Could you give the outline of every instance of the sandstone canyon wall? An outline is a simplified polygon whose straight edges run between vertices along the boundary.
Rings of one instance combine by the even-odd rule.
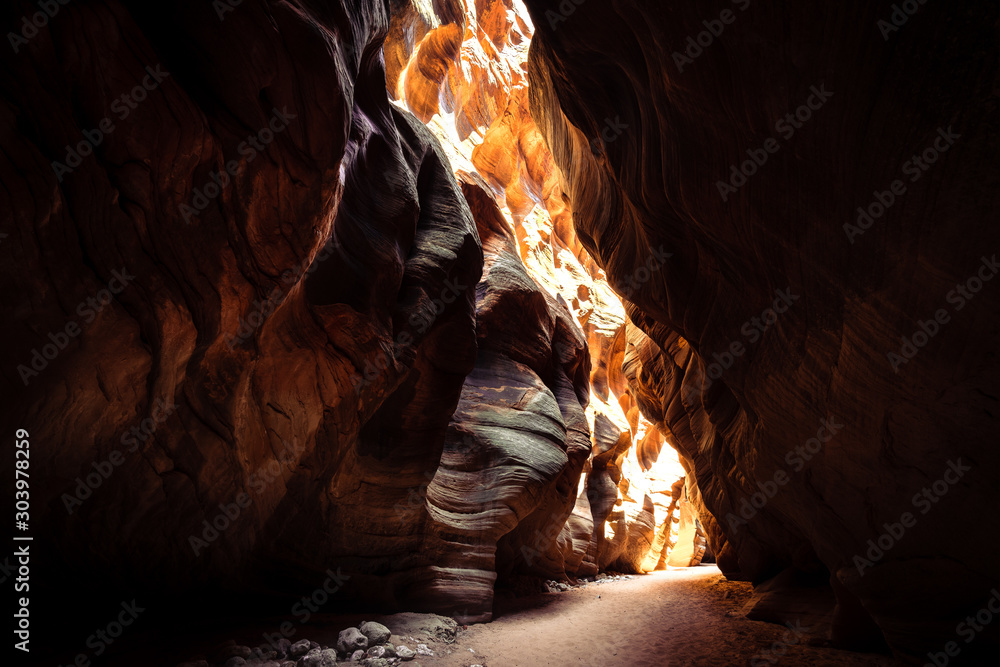
[[[520,544],[521,558],[514,557],[513,572],[540,572],[536,566],[527,566],[535,551],[552,541],[567,549],[570,541],[591,540],[578,571],[575,564],[580,554],[571,557],[565,570],[558,563],[541,568],[547,576],[593,574],[597,566],[639,572],[651,545],[648,522],[670,531],[674,512],[670,508],[669,485],[684,472],[662,434],[644,419],[632,400],[630,388],[616,366],[621,366],[625,313],[605,277],[576,236],[571,212],[560,184],[560,174],[528,110],[527,49],[533,27],[521,2],[504,2],[463,4],[462,20],[453,24],[437,16],[427,16],[409,7],[396,12],[386,45],[387,85],[401,105],[426,122],[440,140],[456,169],[478,173],[496,197],[500,213],[513,233],[526,270],[546,292],[564,302],[587,339],[592,366],[587,420],[592,436],[592,453],[588,460],[575,518],[565,525],[563,515],[553,514],[527,521],[509,535],[504,546],[534,532],[535,537]],[[653,498],[629,496],[630,477],[641,484],[663,451],[662,474],[673,475],[659,495],[659,514],[642,510]],[[630,453],[636,463],[629,477],[623,476],[622,467]],[[633,555],[625,560],[618,558],[631,542]]]
[[[377,571],[374,598],[399,595],[434,559],[405,560],[423,541],[422,530],[398,531],[398,507],[438,465],[448,424],[476,358],[474,288],[481,274],[482,252],[474,220],[437,142],[420,122],[388,104],[379,49],[389,21],[388,7],[329,4],[309,11],[293,4],[247,5],[219,17],[209,3],[159,5],[111,2],[72,5],[19,53],[4,53],[5,218],[4,310],[14,315],[5,329],[5,426],[28,428],[35,443],[34,521],[51,554],[65,554],[72,568],[113,581],[174,588],[206,583],[247,586],[257,572],[287,572],[289,581],[267,578],[266,587],[309,585],[331,565],[342,563],[359,585]],[[112,462],[107,478],[80,484]],[[53,359],[45,345],[68,337]],[[66,157],[67,145],[85,157]]]
[[[670,479],[655,515],[650,495],[629,496],[622,466],[647,470],[665,445],[663,435],[640,417],[624,381],[610,382],[608,359],[625,326],[624,310],[575,235],[554,162],[528,112],[525,66],[531,25],[523,6],[509,3],[318,3],[81,2],[65,6],[44,30],[2,56],[2,290],[4,429],[26,428],[33,444],[32,529],[49,564],[52,589],[87,580],[104,589],[166,594],[218,587],[287,595],[311,589],[333,568],[347,575],[338,599],[345,604],[447,612],[464,621],[488,620],[496,576],[580,577],[610,566],[640,570],[655,528],[671,532]],[[18,1],[3,10],[13,25],[34,6]],[[626,463],[632,444],[642,439],[642,465]]]
[[[32,434],[32,528],[59,584],[87,579],[115,589],[170,593],[213,587],[295,595],[339,567],[346,575],[339,603],[446,612],[464,621],[489,620],[496,583],[522,576],[564,578],[698,563],[706,543],[726,575],[761,582],[762,597],[801,577],[828,578],[838,601],[829,614],[834,640],[856,647],[883,636],[901,658],[916,659],[956,638],[956,623],[981,608],[1000,579],[990,512],[995,509],[998,305],[993,216],[998,195],[996,108],[998,9],[973,1],[958,12],[930,2],[897,26],[890,8],[856,2],[822,9],[790,4],[512,1],[173,3],[77,0],[0,58],[2,312],[4,319],[2,428]],[[999,626],[989,626],[964,650],[965,657],[994,651]],[[12,26],[36,7],[20,0],[0,10]]]
[[[998,201],[997,6],[990,2],[912,4],[906,13],[890,3],[841,2],[836,8],[789,2],[527,2],[536,30],[529,59],[531,111],[559,167],[578,236],[612,283],[635,276],[654,251],[672,253],[664,267],[624,297],[630,320],[625,368],[640,410],[673,440],[690,463],[702,503],[720,523],[706,526],[725,572],[760,582],[788,566],[829,569],[838,599],[834,638],[859,641],[858,614],[866,612],[899,657],[917,660],[955,640],[966,657],[996,655],[998,628],[958,637],[963,619],[983,608],[1000,579],[996,531],[982,518],[995,510],[997,397],[1000,285],[994,280],[1000,233],[994,222]]]

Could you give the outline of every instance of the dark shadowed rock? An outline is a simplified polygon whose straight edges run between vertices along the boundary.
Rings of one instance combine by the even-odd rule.
[[[673,254],[661,270],[628,294],[630,318],[646,338],[631,337],[637,368],[630,381],[645,415],[671,436],[690,464],[704,507],[720,521],[707,530],[726,569],[760,582],[793,562],[824,565],[859,603],[853,613],[869,614],[897,654],[918,660],[955,638],[957,618],[980,610],[999,577],[996,533],[976,518],[992,501],[1000,454],[991,441],[997,419],[1000,284],[987,282],[1000,234],[991,217],[1000,199],[995,103],[998,8],[988,1],[967,3],[959,12],[942,3],[921,5],[919,13],[887,36],[879,27],[891,11],[883,6],[851,1],[835,16],[796,2],[732,9],[735,21],[691,63],[675,54],[720,11],[714,3],[583,3],[567,21],[546,21],[547,2],[527,0],[536,26],[529,71],[532,114],[563,174],[577,234],[615,285],[632,276],[659,246]],[[731,520],[780,470],[789,474],[782,487],[745,521]],[[867,546],[909,511],[917,523],[881,555]],[[948,495],[923,512],[915,498],[952,469]],[[996,650],[999,629],[980,634],[969,652]],[[960,478],[952,467],[959,459],[968,468]],[[896,180],[901,194],[885,194]]]
[[[390,631],[385,625],[367,620],[359,625],[359,631],[367,638],[369,646],[376,646],[388,642],[391,635]]]

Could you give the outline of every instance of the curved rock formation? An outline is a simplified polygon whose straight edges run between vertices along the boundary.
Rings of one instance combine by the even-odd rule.
[[[483,277],[477,288],[476,330],[479,345],[475,367],[467,377],[446,438],[441,463],[427,490],[427,505],[432,523],[423,550],[438,555],[421,604],[457,614],[459,622],[487,620],[491,617],[493,584],[496,574],[517,570],[563,577],[567,560],[580,546],[557,539],[576,502],[577,483],[590,450],[590,433],[584,412],[589,396],[589,359],[586,342],[567,308],[538,287],[526,272],[517,253],[514,235],[480,177],[464,174],[462,188],[475,217],[485,256]]]
[[[438,465],[446,430],[476,356],[474,293],[483,258],[473,218],[435,139],[423,125],[387,102],[380,53],[389,18],[384,6],[360,10],[336,4],[306,14],[285,2],[241,7],[219,18],[209,4],[157,6],[111,2],[87,8],[72,6],[20,52],[4,54],[5,156],[0,175],[6,187],[3,228],[13,232],[1,250],[17,260],[4,262],[4,311],[10,315],[4,349],[5,427],[29,425],[34,451],[33,520],[48,554],[62,554],[78,571],[131,585],[176,589],[207,582],[245,585],[261,572],[269,588],[309,585],[335,561],[355,572],[354,587],[378,572],[372,599],[403,599],[418,564],[406,559],[424,538],[416,529],[400,530],[398,508]],[[202,53],[212,67],[192,60],[179,44]]]
[[[80,2],[2,56],[3,206],[0,215],[5,342],[3,427],[28,429],[33,445],[32,525],[52,586],[92,579],[108,590],[182,596],[216,588],[287,595],[313,589],[332,567],[344,572],[338,603],[450,613],[464,622],[489,619],[495,580],[523,575],[561,579],[590,575],[605,567],[642,571],[661,564],[675,539],[666,477],[654,488],[643,478],[683,443],[693,504],[711,469],[661,407],[658,385],[631,377],[635,357],[667,343],[663,337],[640,338],[589,250],[591,211],[578,222],[560,170],[530,112],[526,57],[533,26],[520,0],[348,3]],[[35,6],[19,0],[2,10],[16,21]],[[643,357],[641,375],[672,370]],[[639,272],[624,280],[625,292],[646,284]],[[644,269],[660,272],[665,255]]]
[[[628,480],[620,467],[633,442],[639,442],[644,467],[635,466],[635,474],[641,477],[656,459],[665,441],[657,429],[645,429],[646,423],[628,396],[630,390],[625,382],[609,383],[609,364],[622,363],[621,355],[612,360],[612,342],[624,328],[625,316],[618,299],[579,240],[572,225],[572,213],[561,190],[559,172],[528,109],[528,92],[524,75],[526,38],[532,31],[520,2],[484,2],[468,5],[461,22],[438,26],[405,11],[392,20],[415,26],[408,32],[391,33],[386,49],[402,74],[395,84],[388,83],[402,105],[426,121],[441,140],[459,173],[476,171],[494,195],[500,218],[492,226],[514,231],[516,247],[528,273],[549,296],[566,295],[570,312],[586,336],[591,362],[591,400],[586,417],[593,435],[593,450],[572,520],[565,519],[568,508],[523,522],[502,541],[502,547],[520,543],[520,550],[532,556],[514,559],[512,573],[533,574],[553,578],[591,574],[597,566],[613,566],[627,544],[632,544],[632,560],[618,565],[638,572],[648,553],[637,545],[649,543],[648,524],[653,518],[642,514],[642,495],[635,499],[627,497]],[[458,26],[464,26],[464,40],[460,49],[440,47],[444,35],[453,35]],[[536,552],[547,550],[550,542],[556,549],[543,558],[535,558]],[[613,515],[613,528],[606,538],[605,521]],[[431,26],[418,41],[415,37],[424,25]],[[490,528],[482,538],[490,543],[494,531]],[[581,544],[588,529],[591,533],[587,546]]]
[[[832,13],[790,2],[767,6],[735,1],[723,14],[715,3],[575,3],[570,14],[538,0],[527,0],[536,28],[528,64],[532,113],[564,175],[578,236],[600,265],[631,303],[631,318],[646,337],[635,348],[640,366],[630,379],[645,414],[673,438],[693,468],[705,506],[717,517],[732,551],[727,563],[757,581],[797,562],[826,564],[843,609],[866,610],[897,655],[917,660],[957,639],[957,622],[982,608],[999,578],[994,531],[974,517],[992,502],[999,455],[989,438],[996,426],[999,290],[991,282],[1000,233],[989,220],[998,198],[996,5],[966,2],[960,13],[943,4],[920,5],[917,14],[890,22],[891,8],[857,1]],[[963,658],[995,650],[998,629],[990,626],[963,650]],[[653,251],[673,254],[656,273],[647,269]],[[905,537],[881,536],[906,520]],[[706,40],[708,21],[725,37]]]

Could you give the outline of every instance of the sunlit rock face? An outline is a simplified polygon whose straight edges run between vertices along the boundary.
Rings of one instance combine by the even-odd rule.
[[[499,226],[513,236],[513,252],[548,299],[557,298],[572,316],[566,326],[583,334],[590,359],[590,402],[586,409],[588,454],[574,507],[561,502],[557,511],[535,512],[503,538],[497,556],[497,572],[504,574],[531,574],[553,578],[594,574],[599,567],[637,572],[655,568],[665,543],[674,544],[677,536],[670,537],[676,507],[670,508],[670,485],[684,473],[663,435],[643,418],[620,371],[624,358],[623,349],[613,353],[614,340],[623,341],[626,319],[621,303],[575,233],[572,211],[562,190],[559,171],[528,109],[529,94],[525,72],[528,40],[533,27],[521,2],[467,2],[462,20],[450,23],[442,17],[428,17],[410,8],[395,14],[386,47],[387,68],[399,74],[386,80],[401,105],[425,121],[442,143],[457,171],[476,174],[496,203]],[[642,486],[658,457],[663,459],[666,495],[636,493],[632,480]],[[656,529],[665,534],[651,567],[643,567],[652,550]],[[495,334],[497,328],[480,324],[480,346]],[[488,526],[481,537],[489,544],[497,530]],[[544,349],[529,338],[518,343]]]
[[[485,256],[483,277],[476,289],[478,354],[447,433],[441,464],[426,492],[431,525],[423,550],[439,553],[427,584],[429,598],[439,597],[441,609],[460,616],[461,621],[490,620],[495,573],[545,573],[552,577],[566,576],[567,560],[579,563],[588,544],[562,537],[562,528],[576,504],[578,481],[590,451],[590,432],[584,411],[589,398],[589,359],[584,336],[566,306],[539,287],[527,273],[518,255],[515,237],[483,180],[476,175],[463,175],[462,189],[475,217]]]
[[[331,565],[341,564],[371,602],[404,600],[433,555],[420,552],[428,519],[422,501],[414,515],[400,522],[400,509],[437,469],[449,423],[477,357],[475,291],[484,262],[475,223],[438,143],[419,121],[388,103],[379,47],[390,23],[386,6],[328,4],[307,13],[286,3],[245,4],[219,18],[211,3],[109,4],[65,7],[55,23],[19,52],[3,54],[4,194],[4,289],[4,428],[27,427],[31,433],[35,535],[48,555],[62,554],[95,580],[178,589],[205,582],[245,586],[263,572],[266,587],[311,587]],[[56,358],[31,370],[32,355],[71,323],[77,328]],[[115,126],[81,162],[65,156],[107,118]],[[91,491],[82,481],[113,463]],[[128,105],[113,100],[141,86]],[[54,172],[52,161],[79,166]],[[118,292],[101,304],[102,288]]]
[[[623,345],[620,382],[626,381],[630,388],[629,396],[634,398],[635,411],[642,413],[664,428],[681,447],[680,461],[685,473],[686,502],[690,503],[688,510],[696,515],[701,528],[711,537],[714,554],[722,571],[732,578],[749,578],[739,569],[746,566],[749,559],[760,557],[760,546],[748,538],[735,543],[743,548],[739,558],[734,550],[734,542],[729,541],[713,515],[705,506],[700,484],[710,489],[715,482],[711,458],[687,444],[695,441],[685,404],[681,401],[671,402],[669,411],[663,408],[664,385],[679,391],[672,383],[683,378],[682,370],[695,353],[680,335],[661,326],[657,330],[665,335],[665,347],[661,348],[640,328],[628,321],[621,337]],[[697,529],[688,519],[684,524],[686,531],[685,549],[693,554],[696,550]],[[642,317],[634,305],[629,307],[638,319]]]
[[[36,538],[68,577],[181,594],[213,585],[284,594],[313,589],[332,567],[347,575],[337,602],[452,613],[463,620],[489,619],[492,587],[499,576],[583,577],[607,566],[639,571],[661,564],[677,507],[659,490],[638,483],[655,462],[669,461],[668,432],[644,421],[621,371],[626,312],[577,235],[556,164],[528,110],[526,59],[532,23],[520,2],[398,2],[357,5],[334,3],[308,8],[286,3],[111,3],[70,5],[22,49],[3,54],[4,206],[2,238],[5,322],[3,424],[32,433]]]
[[[649,275],[627,295],[632,320],[630,386],[643,413],[674,440],[691,466],[703,504],[720,522],[706,527],[727,572],[759,581],[792,564],[808,569],[821,562],[832,574],[841,615],[869,613],[896,654],[916,660],[957,640],[965,657],[996,651],[997,625],[987,627],[966,647],[956,625],[983,607],[1000,578],[995,531],[976,518],[996,504],[993,495],[1000,454],[991,441],[996,430],[1000,285],[992,279],[1000,232],[990,217],[1000,195],[993,109],[997,56],[995,3],[972,2],[958,12],[928,2],[904,22],[889,23],[892,7],[853,1],[833,15],[802,3],[725,3],[724,35],[683,55],[710,21],[721,19],[718,3],[573,3],[572,12],[529,0],[535,31],[529,65],[531,112],[561,170],[578,236],[614,283]],[[655,272],[648,269],[653,253],[672,253]]]

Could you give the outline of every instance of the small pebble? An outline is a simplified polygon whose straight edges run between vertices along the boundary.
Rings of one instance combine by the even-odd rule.
[[[368,639],[356,628],[349,628],[340,632],[338,637],[337,650],[344,654],[350,654],[357,650],[364,650],[368,648]]]
[[[303,656],[308,653],[311,648],[310,640],[303,639],[292,644],[288,650],[288,655],[293,658],[297,658]]]
[[[264,660],[273,660],[278,657],[278,653],[275,648],[267,644],[262,644],[254,649],[254,655]]]
[[[335,667],[337,660],[337,653],[332,649],[318,649],[313,649],[298,661],[297,667]]]
[[[286,657],[291,646],[291,641],[285,637],[281,637],[276,642],[273,647],[277,653],[277,657]]]
[[[359,625],[360,632],[367,638],[369,646],[374,646],[383,644],[389,641],[391,634],[390,630],[386,626],[376,622],[366,621]]]
[[[373,646],[368,649],[365,655],[369,658],[383,658],[387,659],[396,657],[396,653],[395,650],[390,650],[389,646]]]

